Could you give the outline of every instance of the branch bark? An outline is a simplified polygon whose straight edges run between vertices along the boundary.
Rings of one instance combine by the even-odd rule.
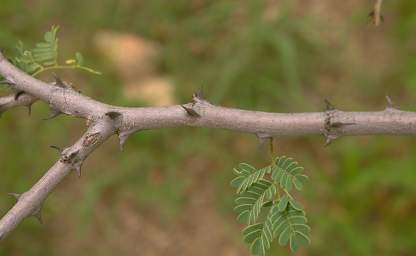
[[[0,53],[0,73],[10,84],[13,89],[25,92],[35,99],[46,102],[53,109],[69,115],[87,119],[90,125],[85,134],[72,146],[62,151],[61,157],[31,189],[20,196],[18,202],[0,221],[0,240],[5,238],[7,234],[11,231],[26,217],[37,214],[47,196],[72,169],[79,169],[81,164],[90,153],[113,134],[118,134],[121,148],[128,136],[140,130],[187,126],[226,129],[234,131],[251,133],[256,135],[261,139],[277,136],[291,136],[324,135],[328,143],[340,136],[347,135],[416,135],[416,113],[398,110],[394,107],[389,98],[387,107],[383,111],[369,112],[347,112],[338,110],[328,103],[325,111],[321,112],[299,113],[273,113],[245,110],[215,106],[206,101],[199,93],[195,94],[191,103],[166,107],[153,107],[129,108],[110,105],[96,101],[83,95],[69,87],[52,85],[38,80],[24,73],[12,65]]]

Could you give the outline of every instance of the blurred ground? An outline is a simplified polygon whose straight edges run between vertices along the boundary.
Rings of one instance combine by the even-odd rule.
[[[203,85],[208,99],[215,104],[250,109],[281,112],[320,111],[324,108],[323,99],[327,98],[341,110],[372,110],[385,108],[384,96],[388,93],[402,109],[415,111],[416,85],[416,2],[404,0],[387,1],[383,7],[385,23],[375,29],[366,19],[373,1],[280,1],[266,0],[256,1],[184,0],[168,1],[107,0],[101,1],[3,0],[0,5],[0,47],[12,56],[18,39],[31,46],[54,24],[61,25],[60,42],[63,57],[79,49],[89,65],[103,72],[102,77],[78,72],[61,72],[61,76],[72,82],[87,95],[109,103],[130,106],[165,105],[189,101],[193,92]],[[47,200],[44,213],[45,225],[41,227],[32,219],[26,220],[0,247],[1,255],[247,255],[233,209],[233,191],[229,187],[233,167],[243,160],[262,167],[267,161],[266,150],[259,146],[253,135],[191,128],[141,132],[130,138],[123,152],[119,152],[116,139],[112,139],[88,159],[81,180],[75,175],[67,178]],[[302,196],[310,220],[312,244],[296,255],[413,255],[416,248],[416,221],[413,217],[416,207],[416,163],[414,138],[378,137],[342,138],[326,149],[321,137],[308,138],[283,138],[277,141],[277,154],[295,156],[305,167],[311,179]],[[50,122],[40,121],[48,113],[45,104],[37,103],[30,119],[23,108],[5,113],[0,121],[0,197],[0,215],[4,214],[14,203],[5,193],[26,191],[58,157],[49,145],[68,146],[83,132],[84,122],[63,116]],[[272,255],[288,255],[289,251],[276,245]],[[52,80],[51,74],[42,77],[46,80]]]

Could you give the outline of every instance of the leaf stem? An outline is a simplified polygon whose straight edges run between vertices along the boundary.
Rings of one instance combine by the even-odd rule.
[[[37,71],[33,74],[32,75],[32,76],[36,76],[43,72],[51,70],[60,69],[78,69],[98,75],[101,75],[101,72],[97,71],[87,67],[76,64],[77,65],[55,65],[47,67],[43,67],[43,66]]]

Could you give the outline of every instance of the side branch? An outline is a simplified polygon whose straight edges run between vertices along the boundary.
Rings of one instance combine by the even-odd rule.
[[[43,202],[55,187],[73,170],[79,170],[83,162],[88,155],[114,133],[114,127],[111,120],[102,120],[91,125],[83,136],[73,145],[67,148],[61,152],[61,157],[30,190],[21,194],[10,193],[17,198],[17,202],[0,221],[0,240],[4,239],[10,231],[16,228],[19,223],[24,219],[31,216],[35,216],[41,221],[40,214]]]

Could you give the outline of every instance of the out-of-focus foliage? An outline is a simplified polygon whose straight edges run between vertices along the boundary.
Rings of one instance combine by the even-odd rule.
[[[324,109],[323,99],[328,98],[341,110],[371,110],[384,108],[384,97],[386,93],[403,109],[416,110],[416,51],[415,47],[416,2],[407,0],[385,1],[383,8],[384,24],[375,28],[366,20],[372,4],[365,1],[308,1],[302,0],[280,1],[264,0],[256,1],[186,0],[170,1],[158,0],[146,1],[138,0],[42,1],[2,0],[0,6],[0,46],[12,57],[18,40],[32,46],[53,23],[61,26],[60,40],[62,56],[69,56],[80,49],[87,58],[89,65],[103,72],[101,77],[70,71],[59,72],[63,79],[73,82],[85,94],[109,103],[140,106],[141,102],[128,101],[122,98],[119,75],[96,50],[92,41],[100,30],[111,30],[133,33],[157,43],[161,51],[157,64],[160,74],[169,76],[175,85],[175,97],[181,103],[189,101],[193,92],[203,84],[207,99],[214,104],[269,111],[320,111]],[[248,252],[241,241],[241,227],[236,224],[233,208],[233,192],[228,185],[233,176],[231,168],[243,160],[262,167],[270,160],[253,136],[222,131],[200,130],[190,128],[140,132],[127,142],[123,153],[119,152],[116,139],[109,141],[88,159],[81,180],[74,175],[67,178],[47,200],[44,213],[45,225],[41,228],[34,219],[25,220],[0,247],[0,255],[115,255],[243,255]],[[312,228],[312,244],[299,250],[301,255],[413,255],[416,248],[416,221],[414,217],[416,192],[416,146],[413,138],[384,137],[341,138],[325,149],[323,138],[282,138],[277,141],[277,155],[294,155],[309,171],[310,182],[299,199],[308,211],[308,223]],[[72,144],[85,128],[84,122],[64,116],[49,122],[39,121],[48,111],[46,104],[36,103],[31,118],[23,108],[6,112],[0,120],[0,214],[4,214],[14,203],[14,199],[7,197],[7,192],[23,192],[33,185],[58,157],[48,146]],[[271,255],[283,255],[291,253],[286,249],[274,245]],[[40,78],[50,82],[52,75],[45,73]]]

